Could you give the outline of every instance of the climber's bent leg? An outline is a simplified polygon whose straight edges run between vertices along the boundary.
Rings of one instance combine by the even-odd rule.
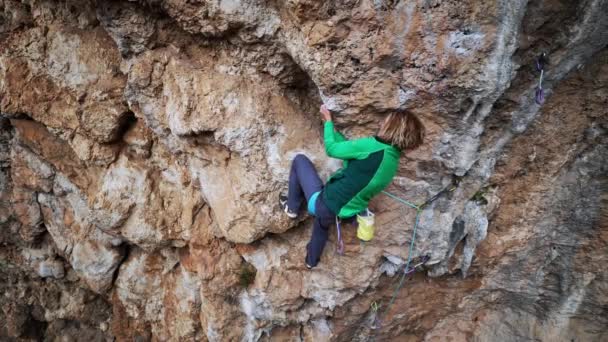
[[[321,198],[317,198],[315,206],[315,217],[311,239],[307,247],[306,264],[311,267],[315,267],[318,263],[322,254],[325,245],[328,238],[329,229],[335,221],[335,214],[326,206]]]
[[[306,199],[306,201],[316,192],[321,191],[323,184],[312,162],[304,154],[298,154],[294,159],[292,163],[290,173],[287,205],[290,210],[297,213],[303,200]]]

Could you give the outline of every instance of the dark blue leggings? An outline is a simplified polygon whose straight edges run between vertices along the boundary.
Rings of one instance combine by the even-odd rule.
[[[312,162],[305,156],[305,155],[299,154],[294,158],[292,163],[289,180],[288,201],[288,206],[292,211],[297,212],[305,199],[306,203],[314,193],[323,189],[323,184]],[[311,239],[307,247],[307,256],[306,263],[311,266],[316,266],[319,261],[328,237],[328,232],[330,227],[335,221],[335,214],[325,204],[320,195],[315,202],[315,217]]]

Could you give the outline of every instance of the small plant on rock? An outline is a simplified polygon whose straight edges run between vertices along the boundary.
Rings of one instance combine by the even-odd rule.
[[[256,270],[254,266],[246,262],[243,262],[240,269],[239,274],[239,283],[241,287],[246,288],[254,282],[256,275]]]

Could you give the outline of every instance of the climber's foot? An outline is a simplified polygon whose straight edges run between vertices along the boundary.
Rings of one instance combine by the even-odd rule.
[[[313,268],[313,266],[309,265],[308,261],[307,261],[308,259],[308,255],[306,255],[305,260],[305,265],[309,270]]]
[[[279,197],[279,202],[280,206],[285,213],[289,218],[293,219],[297,218],[298,215],[297,212],[293,212],[287,205],[287,196],[283,194],[280,194]]]
[[[311,264],[313,263],[309,262],[309,257],[308,252],[310,244],[309,242],[306,247],[306,251],[307,251],[305,258],[305,264],[308,269],[311,269],[315,267],[316,265],[315,263],[315,266],[311,266]]]

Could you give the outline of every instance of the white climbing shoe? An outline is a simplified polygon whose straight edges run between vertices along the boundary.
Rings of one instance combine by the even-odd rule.
[[[289,218],[293,219],[297,218],[298,214],[290,210],[288,206],[287,205],[287,196],[280,194],[279,197],[279,203],[281,207],[285,213]]]

